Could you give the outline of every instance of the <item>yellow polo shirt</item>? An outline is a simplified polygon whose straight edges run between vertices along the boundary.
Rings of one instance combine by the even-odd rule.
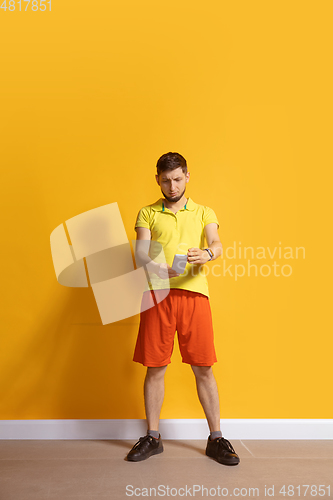
[[[160,198],[158,201],[151,205],[146,206],[140,209],[134,228],[143,227],[150,229],[151,233],[151,240],[159,242],[162,246],[164,251],[166,261],[171,267],[175,254],[187,254],[189,248],[195,247],[202,249],[206,247],[205,240],[204,227],[208,224],[213,222],[217,223],[219,228],[219,223],[215,213],[211,208],[196,203],[190,198],[188,198],[187,204],[175,214],[164,205],[164,199]],[[179,288],[201,293],[209,297],[208,282],[206,276],[207,271],[204,264],[192,264],[187,262],[185,270],[183,274],[169,279],[170,288]],[[165,289],[167,280],[162,279],[152,273],[145,290],[160,289]],[[158,256],[159,251],[154,251],[153,243],[149,252],[150,258],[157,262],[164,261]]]

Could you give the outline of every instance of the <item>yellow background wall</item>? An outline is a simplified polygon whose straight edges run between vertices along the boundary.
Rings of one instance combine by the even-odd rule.
[[[0,419],[107,418],[144,418],[142,383],[146,369],[132,360],[140,316],[102,326],[91,289],[70,289],[57,284],[48,240],[53,229],[71,217],[108,203],[118,202],[129,240],[135,239],[134,223],[139,209],[162,196],[154,177],[157,158],[167,151],[177,151],[186,157],[191,177],[186,192],[195,202],[212,207],[220,220],[219,234],[224,247],[275,247],[305,248],[298,258],[253,258],[251,264],[270,266],[271,275],[234,277],[235,264],[246,264],[248,259],[219,258],[221,276],[208,275],[218,360],[213,369],[219,384],[222,418],[332,418],[331,378],[332,329],[331,318],[331,177],[332,105],[331,34],[332,4],[328,1],[237,2],[155,1],[98,2],[53,0],[51,12],[0,11],[1,69],[1,172],[2,256],[0,380]],[[181,363],[177,342],[166,376],[166,395],[161,418],[204,418],[190,367]],[[273,276],[273,263],[292,266],[291,276]],[[223,261],[233,274],[223,272]]]

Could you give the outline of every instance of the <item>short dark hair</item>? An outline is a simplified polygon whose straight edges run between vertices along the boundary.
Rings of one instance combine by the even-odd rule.
[[[178,153],[174,152],[169,152],[164,154],[158,159],[156,167],[157,169],[157,175],[159,175],[163,172],[167,170],[173,170],[181,167],[184,174],[186,175],[187,171],[187,165],[186,161],[184,157]]]

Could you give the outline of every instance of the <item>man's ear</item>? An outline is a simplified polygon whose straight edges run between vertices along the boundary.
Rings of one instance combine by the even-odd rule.
[[[187,172],[186,177],[186,182],[189,182],[190,174],[190,172]]]
[[[156,181],[158,184],[159,185],[160,185],[159,178],[159,177],[157,174],[155,175]]]

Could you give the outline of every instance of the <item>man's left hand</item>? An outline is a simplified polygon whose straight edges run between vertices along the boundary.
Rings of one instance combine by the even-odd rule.
[[[210,256],[206,250],[202,250],[198,248],[189,248],[188,250],[187,257],[187,261],[192,264],[203,264],[210,260]]]

